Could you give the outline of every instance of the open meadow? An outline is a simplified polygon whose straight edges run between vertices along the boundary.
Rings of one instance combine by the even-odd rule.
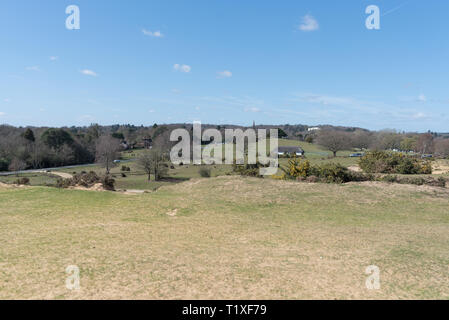
[[[72,190],[47,187],[0,185],[0,299],[290,299],[449,299],[449,189],[430,187],[379,183],[317,184],[231,176],[221,176],[208,179],[195,178],[181,183],[163,186],[156,191],[135,195],[121,193]],[[66,289],[66,267],[74,264],[80,268],[80,291]],[[369,265],[378,265],[380,272],[380,290],[368,290],[365,284],[368,275],[364,272]]]

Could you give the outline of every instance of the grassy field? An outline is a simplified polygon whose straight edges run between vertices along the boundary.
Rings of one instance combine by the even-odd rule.
[[[42,187],[22,187],[0,186],[0,299],[108,299],[112,298],[171,299],[305,299],[313,298],[340,299],[435,299],[449,299],[449,193],[447,189],[374,183],[337,185],[299,183],[264,179],[223,176],[210,179],[195,179],[182,183],[163,187],[154,192],[138,195],[128,195],[119,193],[70,190]],[[65,288],[66,277],[65,268],[76,264],[81,270],[81,291],[71,291]],[[381,290],[367,290],[365,268],[373,264],[380,268]]]
[[[14,183],[19,179],[22,178],[28,178],[30,181],[30,185],[35,186],[40,186],[55,185],[57,181],[58,177],[55,176],[50,174],[42,173],[24,173],[24,174],[5,176],[0,176],[0,182],[9,184]]]

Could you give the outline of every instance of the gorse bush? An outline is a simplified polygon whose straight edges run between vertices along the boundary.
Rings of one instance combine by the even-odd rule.
[[[22,178],[17,179],[15,183],[18,185],[28,185],[30,183],[30,179],[26,177],[22,177]]]
[[[211,176],[211,170],[209,168],[203,167],[199,169],[199,173],[201,177],[208,178],[212,177]]]
[[[233,164],[233,172],[242,175],[240,176],[260,177],[261,177],[260,172],[260,168],[268,167],[270,165],[264,165],[259,162],[255,163],[257,164],[242,164],[244,165]]]
[[[445,187],[447,182],[445,178],[442,177],[436,178],[429,176],[423,177],[400,176],[393,174],[375,174],[359,172],[354,172],[349,170],[345,167],[337,163],[327,163],[320,165],[311,165],[308,160],[296,159],[291,159],[288,163],[287,167],[280,167],[283,173],[280,175],[271,176],[275,179],[287,179],[310,182],[339,183],[344,183],[354,181],[375,181],[391,183],[422,185],[426,185],[440,187]],[[399,165],[403,165],[406,170],[409,170],[410,161],[399,162]],[[422,164],[427,166],[427,163]]]
[[[369,178],[359,173],[354,173],[350,171],[345,167],[339,164],[333,163],[326,163],[322,165],[313,165],[307,160],[295,158],[289,160],[287,167],[281,167],[283,174],[280,176],[275,176],[275,178],[282,179],[293,179],[302,181],[315,182],[338,183],[342,183],[352,181],[363,181]]]
[[[104,189],[114,191],[115,180],[108,175],[102,176],[98,176],[95,172],[91,171],[87,173],[80,173],[69,179],[58,179],[57,186],[61,188],[66,188],[78,186],[89,188],[96,184],[101,183]]]
[[[359,161],[359,165],[364,172],[371,173],[403,174],[432,174],[432,169],[431,162],[415,158],[399,153],[390,153],[383,151],[372,151],[364,155]]]
[[[377,181],[392,183],[406,184],[421,185],[426,185],[445,188],[447,182],[445,178],[441,177],[435,178],[430,176],[426,177],[401,176],[393,175],[382,175],[375,178],[376,182]]]

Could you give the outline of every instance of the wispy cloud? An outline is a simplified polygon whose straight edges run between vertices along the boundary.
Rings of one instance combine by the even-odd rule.
[[[173,67],[175,71],[181,71],[179,72],[189,73],[191,71],[191,67],[188,65],[183,65],[185,64],[179,65],[181,64],[175,64]]]
[[[407,4],[409,3],[407,2],[403,3],[402,4],[387,11],[381,15],[382,17],[392,13],[398,10]]]
[[[84,114],[86,115],[82,115],[79,119],[82,121],[94,121],[95,119],[95,117],[89,114]]]
[[[232,77],[232,72],[228,70],[223,70],[225,71],[217,72],[217,77],[220,78],[228,78]]]
[[[0,112],[0,117],[5,115],[5,113],[4,112]]]
[[[50,56],[50,58],[48,58],[52,61],[55,61],[59,59],[59,57],[57,56]]]
[[[7,103],[11,102],[11,99],[7,98],[6,97],[3,101]]]
[[[83,75],[91,76],[96,77],[99,75],[97,73],[93,71],[88,69],[85,69],[80,71]]]
[[[418,101],[421,102],[426,102],[427,100],[426,96],[424,94],[420,94],[418,97]]]
[[[305,32],[315,31],[319,29],[319,24],[317,20],[312,16],[311,15],[307,15],[302,18],[302,22],[299,26],[298,29]]]
[[[411,115],[412,120],[413,119],[423,119],[430,118],[429,116],[422,112],[418,112]]]
[[[142,33],[147,36],[153,37],[160,38],[164,36],[160,31],[151,31],[144,29],[142,29]]]
[[[40,71],[40,67],[38,66],[29,66],[31,67],[27,67],[26,70],[29,71],[33,71],[38,72]]]
[[[251,107],[249,108],[245,108],[245,112],[251,112],[256,113],[261,111],[259,108],[255,107]]]

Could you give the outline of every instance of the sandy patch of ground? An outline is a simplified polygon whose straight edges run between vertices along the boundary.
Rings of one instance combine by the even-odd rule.
[[[357,165],[353,166],[349,166],[348,169],[351,171],[358,172],[362,172],[362,169]]]
[[[58,176],[62,178],[67,179],[73,178],[73,175],[72,175],[68,173],[60,172],[54,172],[38,171],[36,172],[50,174]]]
[[[92,187],[88,188],[82,186],[78,186],[70,187],[67,189],[77,190],[94,191],[108,191],[104,189],[102,184],[100,183],[96,183],[98,184],[94,184]]]
[[[448,174],[449,172],[449,165],[444,164],[446,163],[435,162],[432,167],[432,173],[435,174]]]

